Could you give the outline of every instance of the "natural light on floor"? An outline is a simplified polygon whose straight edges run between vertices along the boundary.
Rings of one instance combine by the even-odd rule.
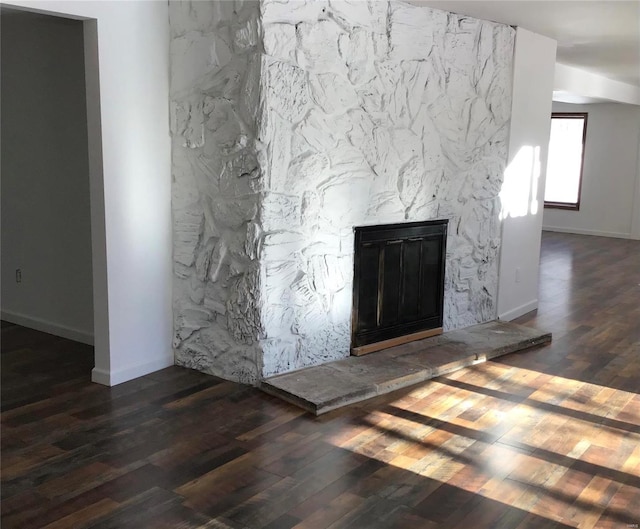
[[[479,365],[418,387],[395,402],[374,408],[362,419],[360,432],[347,440],[335,435],[334,445],[377,460],[411,474],[399,474],[402,482],[397,484],[403,494],[417,483],[428,492],[442,484],[498,502],[552,521],[569,518],[580,526],[590,527],[605,509],[599,494],[603,486],[618,488],[628,480],[634,471],[629,465],[616,469],[606,468],[600,464],[599,446],[626,446],[637,430],[637,425],[611,418],[608,402],[613,391],[619,398],[632,401],[634,394],[572,379],[548,375],[535,371],[491,363]],[[583,493],[576,499],[567,489],[567,480],[585,482]],[[609,515],[619,522],[628,522],[626,512],[609,505]],[[421,476],[425,481],[414,482],[411,475]],[[542,378],[543,386],[536,389]]]

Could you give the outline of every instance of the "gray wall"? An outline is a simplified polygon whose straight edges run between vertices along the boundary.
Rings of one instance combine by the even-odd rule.
[[[553,103],[553,112],[588,112],[587,133],[584,160],[580,211],[545,209],[543,227],[548,230],[626,238],[633,236],[633,208],[640,209],[640,205],[637,190],[640,185],[640,177],[638,165],[640,130],[640,106],[609,103],[585,105]]]
[[[2,66],[1,90],[2,176],[2,315],[5,319],[90,343],[93,335],[93,313],[88,159],[84,67],[83,28],[79,21],[28,13],[3,11],[1,22]],[[22,271],[22,283],[16,283],[15,271],[19,267]]]

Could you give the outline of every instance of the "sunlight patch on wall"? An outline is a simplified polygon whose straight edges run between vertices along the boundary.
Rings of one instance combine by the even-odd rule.
[[[508,217],[514,218],[537,214],[539,207],[537,196],[538,183],[540,175],[540,146],[522,146],[506,170],[500,196],[502,207],[500,219],[504,220]]]

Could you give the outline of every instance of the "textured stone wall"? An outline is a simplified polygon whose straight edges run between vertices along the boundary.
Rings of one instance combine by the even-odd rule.
[[[507,154],[514,31],[509,27],[392,1],[263,0],[259,3],[239,0],[170,2],[173,166],[175,348],[177,363],[241,382],[254,383],[262,377],[349,355],[353,264],[353,227],[357,225],[450,218],[445,299],[445,328],[450,329],[493,319],[496,315],[497,261],[500,243],[498,195]]]
[[[258,254],[259,226],[257,221],[261,175],[255,153],[259,98],[261,47],[258,3],[243,1],[170,2],[171,49],[171,127],[172,135],[174,271],[174,345],[177,364],[186,366],[245,383],[255,383],[261,375],[261,355],[258,343],[260,332],[260,280]]]
[[[261,4],[264,47],[260,90],[263,112],[259,132],[259,161],[264,174],[264,193],[259,207],[263,237],[261,260],[263,376],[345,357],[349,353],[353,263],[353,227],[357,225],[450,218],[445,293],[445,329],[451,329],[489,320],[496,317],[497,274],[500,236],[498,195],[507,156],[507,139],[510,114],[514,29],[505,26],[393,1],[298,1],[264,0]]]

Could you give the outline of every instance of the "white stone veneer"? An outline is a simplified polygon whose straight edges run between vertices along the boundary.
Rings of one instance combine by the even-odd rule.
[[[510,27],[397,2],[299,2],[263,1],[262,12],[265,54],[262,61],[261,98],[265,110],[259,133],[265,189],[261,212],[264,241],[261,257],[264,304],[262,312],[264,376],[348,356],[349,352],[352,287],[353,227],[357,225],[450,218],[445,295],[445,329],[462,327],[495,318],[499,240],[499,193],[507,155],[508,126],[510,114],[514,30]]]
[[[353,262],[353,227],[357,225],[450,218],[445,293],[445,329],[462,327],[495,318],[500,225],[498,196],[506,159],[511,99],[513,28],[394,1],[261,1],[262,55],[255,48],[259,32],[255,3],[231,2],[171,4],[174,158],[175,290],[176,352],[179,363],[248,383],[258,378],[343,357],[349,355]],[[261,113],[254,110],[259,97]]]
[[[257,240],[260,173],[254,147],[259,100],[260,68],[259,8],[258,2],[194,1],[170,3],[171,48],[171,88],[174,254],[174,344],[177,364],[197,369],[244,383],[256,383],[261,375],[261,352],[257,343],[260,335],[259,268]]]

